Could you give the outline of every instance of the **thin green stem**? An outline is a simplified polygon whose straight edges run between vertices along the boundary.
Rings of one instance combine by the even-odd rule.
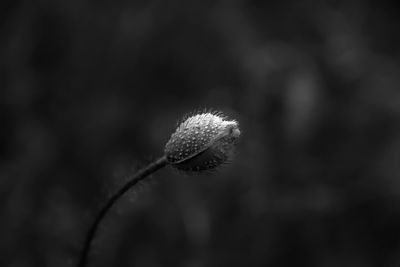
[[[90,250],[92,242],[97,232],[99,225],[104,217],[114,204],[123,194],[140,181],[149,175],[153,173],[159,169],[164,167],[167,163],[166,157],[163,156],[137,172],[128,182],[115,193],[111,197],[101,209],[95,218],[86,236],[83,249],[81,253],[79,262],[78,267],[85,267],[88,261],[88,257]]]

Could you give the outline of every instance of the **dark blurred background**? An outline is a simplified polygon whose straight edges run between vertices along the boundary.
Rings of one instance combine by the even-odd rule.
[[[239,121],[243,135],[235,160],[212,175],[184,176],[169,168],[158,172],[123,198],[102,224],[90,257],[90,266],[179,266],[192,267],[215,266],[367,266],[400,267],[400,18],[394,5],[387,1],[161,1],[90,0],[20,1],[7,0],[0,3],[0,266],[14,267],[43,266],[71,267],[75,265],[87,230],[96,212],[109,196],[137,170],[162,155],[164,146],[180,117],[194,109],[207,107],[222,111]]]

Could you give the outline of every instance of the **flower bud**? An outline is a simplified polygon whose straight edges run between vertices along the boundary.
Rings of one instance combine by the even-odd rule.
[[[234,120],[229,120],[220,113],[212,113],[208,112],[194,115],[184,120],[179,125],[176,130],[171,136],[165,147],[165,153],[168,163],[179,170],[190,172],[200,172],[210,170],[215,168],[231,159],[240,135],[240,131],[238,127],[238,123]]]

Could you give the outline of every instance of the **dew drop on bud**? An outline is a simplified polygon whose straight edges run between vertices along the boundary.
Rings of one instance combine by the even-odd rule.
[[[234,120],[230,120],[225,116],[220,113],[208,112],[193,115],[187,118],[180,123],[176,130],[171,136],[165,147],[165,153],[168,163],[179,170],[191,173],[207,171],[214,169],[224,163],[228,162],[232,157],[240,136],[240,132],[238,122]]]

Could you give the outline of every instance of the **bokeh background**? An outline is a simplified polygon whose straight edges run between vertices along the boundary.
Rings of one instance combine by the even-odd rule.
[[[192,267],[215,266],[305,266],[337,267],[400,266],[400,21],[396,7],[387,1],[199,1],[108,1],[70,0],[16,1],[8,0],[0,3],[0,266],[14,267],[75,266],[85,234],[96,212],[109,196],[137,170],[163,154],[164,145],[181,117],[195,109],[210,108],[222,111],[239,121],[243,135],[234,161],[212,175],[185,176],[169,168],[161,170],[125,196],[103,222],[90,257],[90,266],[177,266]]]

